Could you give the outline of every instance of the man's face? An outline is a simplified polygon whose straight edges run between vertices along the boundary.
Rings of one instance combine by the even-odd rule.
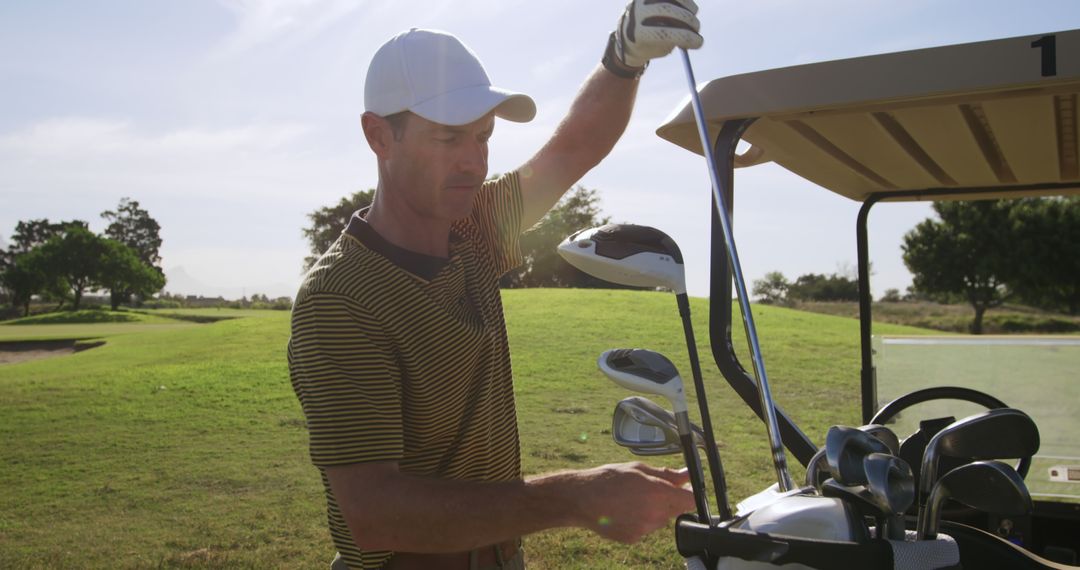
[[[410,113],[400,133],[390,145],[386,155],[387,196],[396,207],[405,207],[420,217],[447,222],[466,217],[470,214],[473,199],[487,175],[488,143],[494,129],[494,115],[490,114],[470,124],[459,126],[445,126]]]

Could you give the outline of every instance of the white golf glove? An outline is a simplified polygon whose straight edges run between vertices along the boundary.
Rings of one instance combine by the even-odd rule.
[[[703,43],[703,38],[699,33],[700,23],[696,16],[698,8],[694,0],[631,0],[617,24],[614,49],[616,57],[626,66],[632,68],[644,68],[651,59],[667,55],[676,47],[687,49],[698,49]]]

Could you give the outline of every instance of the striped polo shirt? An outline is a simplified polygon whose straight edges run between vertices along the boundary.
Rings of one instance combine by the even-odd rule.
[[[334,544],[352,570],[381,567],[393,554],[387,551],[361,551],[353,541],[327,480],[325,467],[381,461],[397,461],[403,472],[447,479],[482,481],[520,480],[520,457],[510,358],[498,279],[522,262],[519,240],[523,207],[517,172],[484,183],[474,202],[471,215],[452,224],[449,259],[436,258],[404,250],[382,239],[357,213],[340,237],[307,273],[295,300],[288,354],[291,383],[307,419],[312,463],[319,469],[326,492],[328,522]]]

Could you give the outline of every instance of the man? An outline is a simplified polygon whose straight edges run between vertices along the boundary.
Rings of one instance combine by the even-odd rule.
[[[326,491],[329,525],[339,555],[331,568],[471,568],[523,568],[520,536],[554,527],[586,527],[609,539],[631,543],[694,507],[685,472],[629,463],[522,479],[508,346],[498,285],[499,276],[522,262],[517,236],[541,218],[575,182],[607,155],[628,124],[639,77],[651,58],[666,55],[676,46],[695,48],[701,45],[693,0],[633,0],[621,18],[601,62],[586,81],[556,133],[536,155],[517,170],[487,183],[487,144],[497,117],[520,122],[532,120],[536,106],[528,96],[493,88],[477,57],[450,34],[416,29],[395,36],[377,51],[368,70],[362,128],[378,163],[379,183],[372,207],[355,215],[344,232],[307,275],[295,303],[289,353],[291,381],[308,420],[312,461],[319,468]]]

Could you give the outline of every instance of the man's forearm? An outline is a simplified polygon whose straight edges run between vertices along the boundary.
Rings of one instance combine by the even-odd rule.
[[[549,528],[580,525],[576,502],[572,499],[576,483],[570,474],[555,474],[536,477],[523,482],[477,482],[434,479],[398,473],[377,482],[378,490],[341,506],[355,541],[362,549],[439,553],[463,551],[501,542]]]
[[[526,184],[531,184],[526,200],[525,225],[530,226],[537,221],[557,202],[564,192],[607,156],[625,130],[632,112],[639,80],[619,77],[599,64],[593,71],[575,98],[568,113],[557,128],[553,136],[525,167]],[[535,181],[527,181],[535,175]]]
[[[575,155],[579,156],[585,171],[599,163],[611,150],[624,132],[632,113],[639,80],[618,77],[602,66],[597,65],[575,98],[567,115],[556,132],[555,139],[564,138],[567,146]]]

